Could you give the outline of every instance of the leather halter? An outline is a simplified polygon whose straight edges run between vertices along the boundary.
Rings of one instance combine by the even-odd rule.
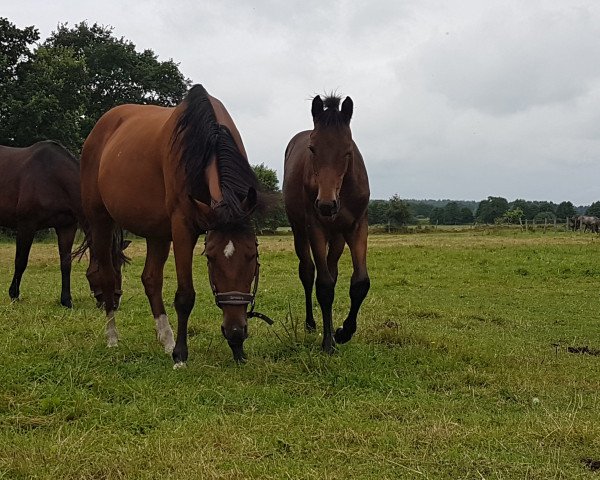
[[[271,325],[275,322],[266,315],[258,312],[254,312],[256,294],[258,289],[260,264],[258,258],[258,248],[257,248],[256,267],[253,278],[253,286],[251,294],[237,291],[231,291],[219,293],[213,281],[211,268],[207,258],[209,281],[216,305],[221,308],[225,305],[250,305],[250,309],[247,313],[247,318],[260,318],[268,324]],[[257,247],[258,247],[258,241],[255,239]],[[205,249],[206,247],[206,239],[205,241]]]

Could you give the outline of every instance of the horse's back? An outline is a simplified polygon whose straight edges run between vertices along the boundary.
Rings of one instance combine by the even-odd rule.
[[[92,212],[107,211],[114,220],[123,227],[137,234],[144,236],[157,231],[159,225],[168,224],[165,203],[165,175],[163,169],[168,147],[172,141],[170,123],[174,108],[145,105],[127,105],[113,108],[101,117],[84,143],[81,162],[83,202],[88,215]],[[168,227],[162,234],[168,235]]]
[[[81,211],[79,189],[79,164],[76,158],[58,143],[51,141],[43,141],[24,148],[0,147],[0,169],[2,173],[0,180],[0,225],[14,228],[25,217],[35,217],[40,229],[58,224],[73,223]]]
[[[305,165],[309,158],[308,149],[310,137],[310,131],[303,131],[298,133],[291,139],[286,148],[284,159],[284,176],[282,189],[286,211],[291,222],[303,222],[304,214],[304,187]]]

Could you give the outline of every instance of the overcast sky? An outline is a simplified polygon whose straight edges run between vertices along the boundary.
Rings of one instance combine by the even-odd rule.
[[[532,200],[571,201],[577,205],[600,200],[600,1],[485,1],[371,0],[367,2],[306,0],[215,1],[141,0],[66,1],[0,0],[0,14],[21,27],[36,25],[43,41],[59,23],[95,22],[114,27],[114,34],[131,40],[140,50],[150,48],[163,60],[173,59],[194,83],[201,83],[225,104],[239,127],[252,164],[265,163],[282,177],[284,148],[296,132],[311,128],[310,98],[333,90],[354,100],[353,135],[366,160],[373,198],[387,198],[397,193],[403,198],[440,198],[480,200],[490,195]]]

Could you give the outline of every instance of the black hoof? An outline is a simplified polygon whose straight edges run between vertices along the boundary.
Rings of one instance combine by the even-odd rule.
[[[174,364],[185,364],[187,361],[188,356],[187,352],[180,351],[176,349],[174,349],[172,353],[172,357]]]
[[[339,327],[336,331],[334,335],[334,340],[335,338],[336,343],[341,344],[347,343],[352,337],[354,333],[344,329],[345,328]]]
[[[310,333],[314,333],[316,330],[316,324],[313,322],[312,324],[307,322],[305,325],[305,330]]]
[[[72,300],[71,299],[67,299],[65,300],[61,300],[61,305],[67,308],[73,308]]]
[[[333,340],[331,343],[323,342],[322,345],[322,351],[327,354],[332,355],[337,352],[336,344]]]

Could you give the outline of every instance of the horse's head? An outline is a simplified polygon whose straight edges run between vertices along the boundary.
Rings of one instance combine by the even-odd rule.
[[[99,265],[95,256],[90,251],[90,261],[86,272],[86,276],[89,284],[91,292],[96,301],[96,305],[98,308],[102,308],[104,304],[104,297],[103,295],[99,272]],[[116,275],[115,298],[116,308],[119,306],[122,294],[122,277],[121,272],[123,264],[127,261],[125,256],[122,252],[131,244],[130,240],[121,239],[120,252],[121,253],[113,255],[113,265],[115,268]]]
[[[252,287],[258,280],[258,252],[256,236],[247,216],[239,222],[219,223],[217,211],[200,202],[196,202],[206,218],[212,219],[214,227],[209,230],[205,239],[205,255],[207,259],[209,280],[217,306],[223,311],[223,322],[221,328],[222,333],[232,350],[234,358],[237,362],[245,362],[245,355],[243,349],[243,343],[248,336],[247,315],[247,308],[254,303],[255,292]],[[251,188],[247,197],[242,203],[242,209],[248,216],[254,210],[257,200],[256,191]]]
[[[353,110],[353,102],[349,96],[342,102],[341,110],[337,109],[341,98],[334,96],[327,97],[324,101],[317,95],[312,102],[312,113],[314,124],[314,129],[310,136],[309,148],[314,180],[317,186],[318,191],[315,203],[315,207],[319,214],[325,217],[334,217],[340,209],[340,192],[345,175],[353,160],[354,150],[351,131],[349,126]]]

